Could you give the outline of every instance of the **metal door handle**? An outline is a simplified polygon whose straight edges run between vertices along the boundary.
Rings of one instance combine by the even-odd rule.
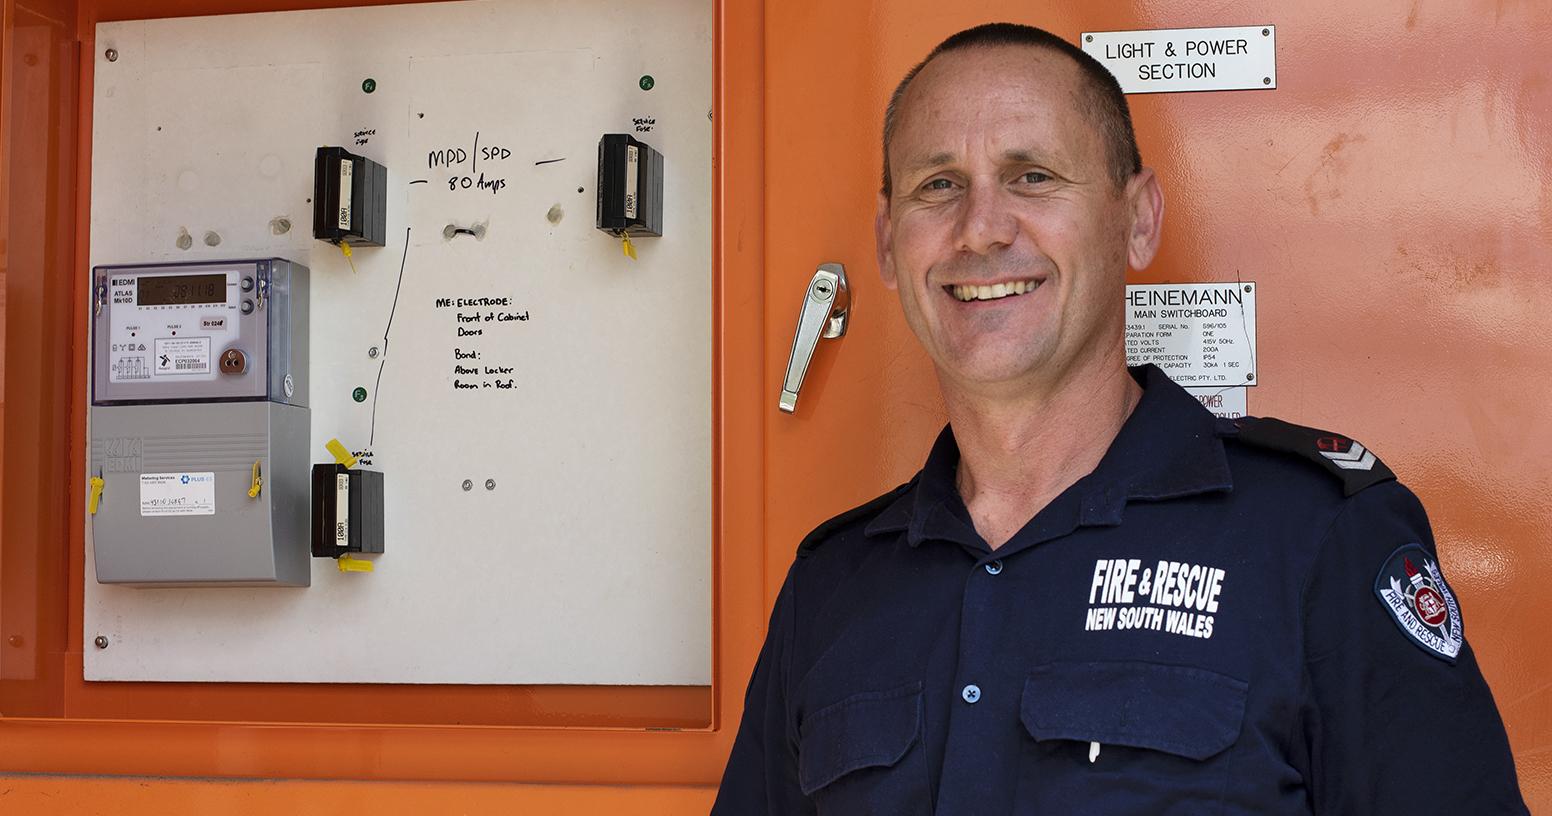
[[[787,414],[795,411],[800,388],[814,352],[820,338],[837,338],[844,335],[847,327],[851,300],[843,264],[826,263],[820,265],[809,283],[804,296],[779,402],[779,409]]]

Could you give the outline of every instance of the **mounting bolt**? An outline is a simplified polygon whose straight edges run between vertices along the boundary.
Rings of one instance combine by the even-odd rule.
[[[1248,284],[1244,284],[1244,291],[1248,293],[1252,291],[1252,285]]]
[[[1087,34],[1089,35],[1085,35],[1085,41],[1088,42],[1093,42],[1093,38],[1094,39],[1092,34]]]
[[[1263,84],[1266,85],[1270,85],[1272,81],[1270,77],[1264,77],[1263,80]]]
[[[1254,373],[1249,373],[1245,376],[1247,381],[1254,381],[1255,377]]]
[[[379,355],[380,351],[377,346],[373,346],[369,348],[367,354],[370,359],[376,359]]]
[[[494,491],[496,484],[494,479],[487,479],[485,482],[485,488],[489,491]]]
[[[98,635],[94,640],[95,646],[99,649],[106,649],[109,645],[109,640],[106,636]]]
[[[115,62],[118,58],[118,53],[116,49],[112,48],[107,48],[104,54],[105,58],[110,62]]]
[[[462,487],[463,491],[467,492],[473,490],[473,481],[469,479],[465,479],[462,483]]]

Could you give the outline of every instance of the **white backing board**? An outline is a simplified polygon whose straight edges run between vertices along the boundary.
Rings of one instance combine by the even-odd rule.
[[[98,26],[93,118],[92,265],[281,256],[311,267],[311,406],[314,461],[330,461],[323,444],[335,436],[385,474],[387,540],[373,574],[344,574],[317,558],[309,589],[137,589],[96,584],[88,539],[85,597],[85,672],[88,680],[530,684],[708,684],[711,658],[713,5],[705,0],[669,0],[649,8],[602,0],[560,4],[469,2],[107,23]],[[313,155],[323,145],[340,145],[388,167],[388,245],[355,250],[352,267],[335,247],[310,238]],[[638,239],[636,262],[594,226],[598,139],[607,132],[628,132],[664,154],[664,237]],[[468,160],[437,162],[434,151],[463,148]],[[484,231],[445,237],[447,225]]]

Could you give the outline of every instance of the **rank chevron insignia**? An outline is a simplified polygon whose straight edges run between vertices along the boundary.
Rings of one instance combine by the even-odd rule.
[[[1317,442],[1317,448],[1320,455],[1344,470],[1354,470],[1367,471],[1373,468],[1377,460],[1374,454],[1366,449],[1360,442],[1344,437],[1332,435],[1321,437]]]
[[[1273,418],[1247,418],[1231,421],[1221,419],[1218,434],[1250,445],[1290,453],[1317,464],[1342,482],[1344,495],[1351,496],[1366,488],[1395,478],[1391,470],[1369,449],[1346,435],[1292,424]]]

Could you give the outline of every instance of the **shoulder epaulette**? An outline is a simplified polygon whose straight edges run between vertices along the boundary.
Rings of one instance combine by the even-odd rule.
[[[1297,425],[1273,418],[1245,418],[1221,423],[1224,433],[1250,445],[1289,453],[1309,460],[1321,466],[1342,482],[1345,496],[1350,496],[1370,486],[1396,478],[1394,473],[1369,450],[1359,442],[1340,434]]]
[[[822,523],[806,536],[799,545],[798,556],[805,556],[829,538],[832,533],[859,520],[878,514],[903,493],[915,484],[917,478],[913,479],[889,492],[856,507],[846,511]]]

